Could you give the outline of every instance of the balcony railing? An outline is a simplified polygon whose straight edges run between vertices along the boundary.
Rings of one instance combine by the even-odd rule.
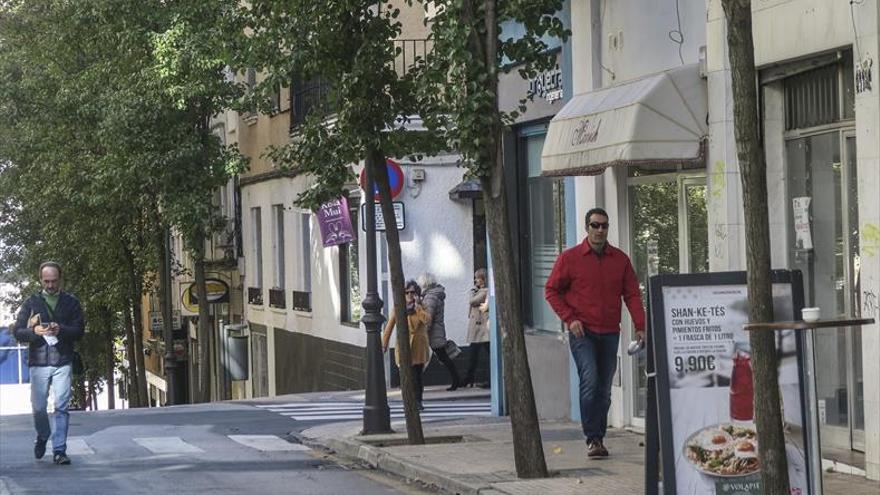
[[[289,128],[293,131],[305,122],[307,117],[313,113],[317,113],[322,116],[332,114],[336,108],[329,99],[331,84],[322,77],[318,76],[308,80],[302,80],[296,77],[292,82],[290,96],[291,119]]]
[[[292,309],[297,311],[310,312],[312,311],[311,302],[311,292],[297,291],[294,290],[292,294],[293,294],[292,305]]]
[[[306,80],[295,75],[291,82],[290,101],[291,114],[290,121],[290,129],[292,133],[307,120],[308,116],[316,113],[321,116],[327,116],[333,114],[336,110],[336,106],[330,99],[331,82],[319,76]],[[401,77],[407,73],[421,61],[425,61],[433,49],[433,39],[399,39],[392,42],[395,50],[395,57],[392,63],[394,71]]]
[[[285,309],[286,305],[285,291],[282,289],[276,289],[274,288],[269,290],[269,306],[273,308],[281,309]]]
[[[248,303],[252,305],[263,305],[263,292],[261,287],[248,287]]]
[[[396,55],[393,63],[393,67],[398,76],[402,77],[418,64],[425,61],[429,56],[433,49],[434,42],[430,39],[399,39],[393,41]]]

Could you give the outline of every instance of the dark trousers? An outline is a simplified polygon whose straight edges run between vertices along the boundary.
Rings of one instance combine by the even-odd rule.
[[[412,373],[415,389],[416,399],[420,404],[423,399],[423,391],[424,389],[422,376],[424,367],[424,364],[416,364],[412,366]]]
[[[585,330],[584,336],[579,338],[569,334],[569,341],[571,352],[575,361],[579,378],[579,388],[581,421],[584,436],[588,439],[604,439],[607,427],[607,416],[611,403],[611,395],[612,383],[617,363],[617,353],[619,341],[619,333],[599,334]]]
[[[487,363],[490,358],[490,351],[489,342],[476,342],[470,344],[470,354],[469,365],[464,384],[467,385],[474,383],[477,368],[479,361],[479,356],[484,353],[487,355]]]
[[[452,359],[447,355],[445,347],[441,347],[435,348],[431,348],[437,357],[444,365],[447,369],[451,377],[452,381],[452,387],[457,388],[460,384],[460,380],[455,366]]]

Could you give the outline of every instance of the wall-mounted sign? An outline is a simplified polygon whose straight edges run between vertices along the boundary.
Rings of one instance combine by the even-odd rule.
[[[211,304],[218,303],[225,303],[229,301],[229,286],[224,280],[206,278],[207,302]],[[194,313],[198,312],[199,302],[198,291],[195,281],[185,288],[182,295],[182,303],[186,309]]]
[[[404,184],[404,174],[399,164],[391,159],[386,159],[386,166],[389,178],[389,184],[391,191],[392,199],[397,198],[402,191]],[[361,170],[360,177],[360,183],[361,189],[366,190],[366,166]],[[380,194],[378,184],[374,183],[373,185],[376,202],[380,201]]]
[[[398,231],[401,231],[405,229],[405,213],[404,202],[392,202],[394,210],[395,218]],[[377,204],[374,211],[375,215],[376,232],[384,232],[386,228],[385,220],[380,206]],[[366,232],[366,226],[365,222],[366,214],[366,204],[361,204],[361,226],[363,231]]]
[[[154,333],[160,333],[164,330],[162,313],[158,311],[152,311],[149,313],[150,323],[150,331]],[[177,310],[172,310],[172,329],[181,329],[181,311]]]
[[[562,72],[558,65],[552,70],[544,72],[537,75],[529,81],[529,87],[526,95],[530,98],[536,97],[543,98],[547,101],[551,102],[562,99],[563,95]]]
[[[871,58],[867,58],[860,63],[856,68],[855,73],[855,87],[857,93],[870,92],[872,89],[872,71],[873,61]]]
[[[348,203],[346,197],[342,197],[323,204],[316,213],[322,237],[323,246],[326,247],[348,243],[354,239],[354,235],[350,217]]]

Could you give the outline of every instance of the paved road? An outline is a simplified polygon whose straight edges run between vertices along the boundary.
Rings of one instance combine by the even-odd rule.
[[[311,418],[304,422],[253,403],[238,402],[148,409],[72,413],[68,452],[73,461],[71,466],[55,466],[51,461],[51,452],[39,462],[33,458],[33,431],[30,415],[0,417],[0,494],[64,493],[69,494],[111,494],[201,493],[222,494],[261,493],[331,494],[348,493],[366,494],[429,493],[396,480],[357,467],[344,465],[292,441],[288,434],[316,425],[316,420]],[[329,422],[334,418],[320,418],[320,422]]]

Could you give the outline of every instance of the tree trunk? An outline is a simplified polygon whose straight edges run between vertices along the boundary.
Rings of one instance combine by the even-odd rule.
[[[508,408],[511,420],[515,462],[518,478],[540,478],[548,476],[534,396],[523,328],[518,279],[515,270],[505,188],[502,146],[503,135],[500,119],[496,119],[485,154],[490,170],[488,176],[480,177],[486,211],[487,227],[490,240],[496,301],[496,313],[502,339],[503,368]],[[472,34],[470,46],[475,57],[482,62],[488,74],[489,91],[494,95],[494,112],[498,110],[498,24],[496,0],[483,0],[483,10],[485,17],[483,38]],[[476,11],[471,3],[470,12]]]
[[[133,333],[133,339],[130,343],[133,351],[133,364],[136,370],[131,384],[137,387],[139,402],[138,407],[145,407],[149,405],[149,401],[144,360],[143,345],[143,327],[142,308],[143,284],[140,274],[136,271],[134,256],[130,250],[126,249],[124,251],[129,273],[128,277],[131,284],[129,297],[133,314],[130,322]]]
[[[196,289],[198,294],[198,344],[199,366],[198,371],[199,381],[199,402],[211,402],[211,368],[210,358],[212,321],[210,320],[209,305],[207,298],[206,278],[204,260],[204,238],[200,236],[193,242],[196,247],[192,253],[194,265]]]
[[[405,280],[402,267],[402,260],[399,237],[395,219],[385,158],[381,150],[369,149],[366,164],[372,168],[372,176],[378,185],[380,196],[380,204],[385,223],[391,284],[394,303],[393,308],[396,315],[397,352],[400,358],[401,389],[403,398],[408,440],[410,445],[425,444],[420,416],[417,405],[413,375],[408,323],[405,308],[406,304],[404,290]]]
[[[135,340],[133,328],[130,303],[123,311],[123,321],[126,337],[126,342],[125,349],[129,365],[128,382],[128,400],[130,408],[142,407],[142,404],[137,383],[137,363],[134,355],[135,351],[134,340]]]
[[[750,322],[770,322],[774,319],[772,294],[766,174],[766,167],[759,138],[757,90],[755,73],[750,0],[722,0],[727,23],[727,37],[734,101],[734,118],[737,153],[741,174],[746,231],[747,272]],[[784,439],[778,379],[778,359],[773,332],[750,332],[750,338],[754,388],[754,403],[761,467],[762,494],[785,495],[789,493],[788,467]]]
[[[115,339],[113,329],[114,317],[112,312],[108,307],[103,307],[100,312],[105,331],[106,357],[105,380],[106,380],[108,397],[108,409],[115,409],[115,348],[114,343]]]
[[[134,348],[134,357],[137,364],[137,380],[138,394],[141,401],[141,407],[145,407],[149,406],[149,396],[146,378],[146,373],[143,348],[143,324],[141,298],[143,292],[141,279],[135,279],[132,298],[133,316]]]

